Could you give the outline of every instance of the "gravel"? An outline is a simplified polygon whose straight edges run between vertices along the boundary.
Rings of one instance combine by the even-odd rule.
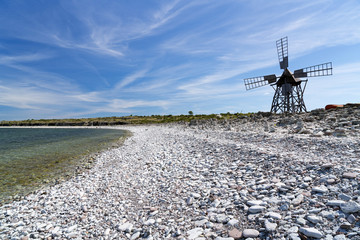
[[[189,124],[178,124],[120,127],[133,133],[120,148],[108,150],[99,155],[93,168],[57,185],[45,188],[0,208],[0,239],[229,239],[360,239],[360,194],[359,175],[360,171],[359,128],[359,108],[355,107],[327,112],[320,110],[306,114],[287,116],[266,116],[262,114],[230,121],[194,121]]]

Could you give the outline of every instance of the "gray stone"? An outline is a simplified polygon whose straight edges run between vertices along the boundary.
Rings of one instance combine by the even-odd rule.
[[[351,239],[355,239],[354,240],[357,238],[351,238],[353,237],[360,234],[359,230],[358,232],[351,232],[347,233],[347,237]]]
[[[341,200],[331,200],[327,202],[326,205],[329,206],[340,206],[340,205],[345,203],[345,201]]]
[[[332,178],[328,179],[326,181],[328,184],[332,184],[336,183],[336,180]]]
[[[308,176],[307,176],[303,178],[303,181],[308,182],[312,181],[312,178]]]
[[[67,234],[67,237],[70,238],[75,238],[79,237],[79,233],[75,232],[71,232]]]
[[[298,230],[302,233],[308,237],[318,238],[322,238],[323,236],[323,235],[320,231],[315,228],[308,228],[302,227]]]
[[[313,193],[314,192],[321,193],[326,193],[328,192],[328,188],[326,186],[322,185],[321,186],[317,186],[312,188]]]
[[[220,204],[221,203],[219,199],[215,199],[212,203],[211,206],[217,208]]]
[[[251,206],[248,210],[249,212],[254,214],[255,213],[259,213],[265,210],[265,207],[264,206],[254,205],[255,206]]]
[[[247,200],[247,205],[251,206],[260,205],[265,205],[265,203],[263,201],[259,200],[249,200],[248,202]]]
[[[297,233],[299,229],[297,226],[294,226],[288,229],[287,230],[288,233]]]
[[[347,202],[340,204],[340,207],[343,212],[348,213],[355,213],[360,211],[360,204],[357,204],[359,203],[352,201],[348,201],[350,202]]]
[[[289,237],[290,240],[301,240],[301,239],[297,233],[290,233],[288,237]]]
[[[128,222],[124,223],[117,228],[119,231],[128,232],[128,233],[131,232],[132,228],[133,228],[133,224],[129,223],[131,222]]]
[[[83,212],[87,212],[88,210],[87,206],[83,205],[81,208]]]
[[[321,221],[322,221],[321,217],[314,215],[308,215],[307,218],[307,220],[314,224],[316,224],[320,222]]]
[[[61,228],[58,226],[57,226],[51,231],[51,235],[52,234],[56,236],[58,236],[61,231]]]
[[[76,224],[72,226],[71,226],[66,229],[67,232],[72,232],[76,229],[78,225]]]
[[[244,229],[242,233],[243,237],[248,238],[253,238],[258,237],[260,233],[258,233],[260,232],[254,229]]]
[[[333,167],[333,164],[331,163],[326,163],[321,166],[323,169],[329,169]]]
[[[195,220],[194,225],[198,227],[205,225],[208,221],[207,219],[204,219],[196,221]]]
[[[234,226],[239,223],[239,220],[235,219],[232,219],[228,221],[227,224],[228,225],[233,227]]]
[[[333,236],[329,234],[328,233],[325,237],[325,240],[333,240]]]
[[[345,201],[348,201],[352,199],[352,197],[346,194],[342,193],[338,195],[339,198]]]
[[[340,224],[340,228],[347,229],[348,230],[352,228],[352,225],[348,222],[344,222]]]
[[[217,216],[216,214],[215,220],[216,218],[216,222],[220,223],[224,223],[224,224],[228,222],[229,221],[229,217],[227,215],[223,214],[218,214]]]
[[[302,201],[303,203],[304,196],[301,194],[300,194],[294,199],[293,199],[291,203],[295,206],[299,205]]]
[[[335,214],[333,212],[327,211],[324,211],[320,212],[320,215],[325,218],[329,220],[331,220],[335,219]]]
[[[344,234],[340,234],[338,235],[337,235],[332,239],[337,240],[347,240],[346,236]]]
[[[149,219],[143,223],[145,224],[143,225],[148,225],[146,226],[152,225],[156,222],[155,219]]]
[[[130,240],[135,240],[139,238],[141,233],[140,232],[139,230],[138,232],[137,232],[132,235],[131,234]]]
[[[194,192],[190,194],[193,198],[197,199],[201,197],[201,195],[197,193]]]
[[[276,230],[277,226],[277,225],[276,223],[272,223],[267,220],[266,219],[264,223],[266,231],[269,232],[274,232]]]
[[[343,173],[342,177],[345,178],[353,179],[357,177],[357,173],[353,172],[347,172]]]
[[[201,228],[196,228],[192,229],[188,231],[187,230],[188,238],[189,239],[195,239],[199,237],[199,236],[203,234],[203,229]]]
[[[306,220],[303,218],[300,217],[296,219],[296,223],[300,225],[305,225],[306,224]]]
[[[194,201],[194,198],[192,197],[188,197],[186,200],[186,204],[188,205],[192,205]]]
[[[281,215],[281,214],[274,212],[268,212],[264,215],[266,216],[273,219],[280,220],[282,218]]]
[[[350,214],[347,218],[348,222],[352,224],[356,221],[356,217],[352,214]]]
[[[316,214],[320,212],[321,212],[322,209],[320,208],[313,208],[307,211],[310,213],[315,214]]]
[[[289,210],[290,206],[288,203],[283,203],[285,204],[280,205],[279,209],[282,211],[286,211]]]

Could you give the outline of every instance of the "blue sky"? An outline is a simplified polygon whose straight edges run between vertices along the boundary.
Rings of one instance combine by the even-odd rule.
[[[356,0],[296,0],[292,1],[284,0],[269,1],[265,0],[228,0],[164,1],[144,0],[129,1],[121,0],[107,1],[75,0],[54,1],[40,0],[0,0],[0,120],[36,119],[45,118],[72,118],[135,115],[170,114],[187,114],[190,109],[196,114],[269,111],[274,91],[269,85],[246,92],[243,82],[244,78],[280,73],[275,41],[288,35],[289,47],[289,69],[293,70],[332,61],[334,70],[332,76],[309,79],[304,97],[308,110],[322,107],[330,103],[360,102],[360,2]]]

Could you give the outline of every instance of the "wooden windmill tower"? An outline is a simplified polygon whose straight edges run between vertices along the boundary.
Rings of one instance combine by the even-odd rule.
[[[270,85],[274,88],[275,92],[272,103],[271,112],[276,113],[293,113],[306,112],[306,107],[303,99],[303,95],[305,90],[308,79],[304,80],[300,78],[324,76],[332,75],[332,63],[330,62],[295,70],[293,74],[288,68],[288,38],[284,37],[277,41],[276,42],[277,49],[280,66],[280,69],[284,70],[281,76],[276,76],[275,74],[258,77],[244,79],[246,90],[252,89],[266,85]]]

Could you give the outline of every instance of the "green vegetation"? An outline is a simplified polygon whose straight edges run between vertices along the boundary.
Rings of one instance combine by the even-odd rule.
[[[189,122],[192,120],[217,119],[229,119],[242,118],[251,115],[251,113],[244,114],[242,113],[233,113],[235,114],[228,113],[214,114],[204,115],[206,114],[193,115],[192,111],[189,111],[189,115],[162,115],[140,116],[136,116],[112,117],[92,118],[70,119],[42,119],[36,120],[32,119],[17,121],[0,121],[0,126],[104,126],[121,125],[130,124],[134,125],[139,124],[155,124],[177,122]]]

